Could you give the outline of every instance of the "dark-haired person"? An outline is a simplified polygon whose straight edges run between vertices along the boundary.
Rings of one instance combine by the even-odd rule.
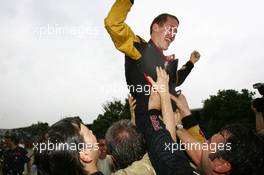
[[[225,126],[217,133],[210,138],[207,142],[208,145],[219,145],[211,147],[215,150],[209,149],[202,149],[188,150],[187,148],[187,153],[192,157],[194,161],[198,166],[201,171],[205,174],[217,174],[244,175],[248,174],[255,175],[263,173],[264,167],[264,141],[260,134],[250,130],[239,124],[230,124]],[[182,109],[182,115],[191,115],[186,98],[182,95],[178,97],[173,97],[177,105]],[[197,141],[194,140],[186,130],[182,129],[178,129],[177,132],[178,137],[182,140],[183,143],[194,144],[198,145]],[[218,146],[221,144],[223,146]]]
[[[5,137],[5,141],[8,149],[3,152],[3,170],[2,168],[3,175],[22,175],[22,174],[24,170],[24,165],[27,164],[27,172],[29,175],[31,168],[31,163],[30,159],[27,155],[27,151],[23,148],[18,146],[19,144],[19,139],[17,135],[13,134],[9,135]]]
[[[36,146],[37,152],[35,156],[35,160],[37,167],[38,171],[38,175],[87,175],[91,174],[96,175],[102,175],[102,173],[97,170],[96,164],[99,154],[99,149],[96,137],[93,135],[92,131],[87,128],[79,117],[69,117],[61,120],[57,122],[50,127],[48,131],[48,135],[47,139],[44,143],[40,143]]]
[[[110,35],[115,46],[118,50],[125,54],[125,73],[127,84],[131,94],[137,101],[138,106],[144,106],[142,107],[136,107],[136,113],[143,113],[147,111],[147,104],[149,92],[145,92],[148,84],[147,76],[151,76],[156,80],[155,68],[158,66],[165,68],[170,75],[170,93],[176,93],[175,88],[183,83],[186,78],[191,71],[194,65],[200,58],[200,54],[196,51],[192,52],[190,59],[181,69],[177,71],[178,60],[175,60],[173,55],[168,57],[163,54],[163,51],[168,49],[168,48],[175,38],[179,24],[179,20],[174,16],[170,14],[161,14],[154,19],[150,27],[150,31],[151,39],[147,43],[141,37],[137,36],[125,22],[126,17],[134,2],[134,0],[116,0],[106,18],[105,19],[105,27]]]
[[[145,123],[145,128],[141,128],[143,132],[146,141],[151,162],[153,165],[158,175],[196,175],[200,173],[206,175],[259,175],[264,173],[264,144],[263,137],[248,129],[240,125],[230,125],[225,127],[218,133],[213,136],[205,143],[201,144],[196,140],[184,129],[182,125],[177,125],[177,135],[183,143],[187,145],[186,151],[199,167],[200,171],[199,173],[191,167],[190,168],[189,162],[182,150],[175,147],[180,144],[176,144],[163,122],[159,117],[164,106],[160,105],[161,99],[169,95],[168,91],[158,91],[158,93],[151,93],[148,106],[149,111],[146,116],[136,116],[136,120],[139,122]],[[172,97],[176,103],[182,116],[191,117],[191,113],[186,100],[182,94],[178,97]],[[168,78],[165,71],[161,69],[157,69],[157,73],[158,77],[156,82],[149,78],[152,84],[156,83],[159,87],[168,83],[166,80]],[[165,145],[175,145],[168,148]],[[172,151],[173,146],[174,148],[176,148]]]

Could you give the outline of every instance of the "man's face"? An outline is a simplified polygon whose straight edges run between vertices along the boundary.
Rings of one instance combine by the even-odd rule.
[[[167,50],[171,43],[174,41],[176,33],[177,33],[178,24],[177,20],[171,17],[167,17],[167,21],[161,26],[160,26],[157,24],[156,23],[153,32],[153,34],[156,36],[154,40],[155,40],[155,44],[163,50]]]
[[[97,148],[98,146],[97,140],[92,131],[88,129],[85,125],[81,124],[81,128],[80,133],[83,137],[85,142],[88,146],[88,147],[92,146],[91,152],[92,158],[93,160],[97,160],[99,155],[99,149]]]
[[[210,138],[209,137],[208,143],[211,144],[216,143],[214,144],[225,143],[228,137],[229,137],[227,132],[223,131],[224,132],[220,132],[215,134]]]
[[[208,147],[210,149],[203,149],[202,156],[201,164],[200,169],[206,173],[207,174],[211,174],[212,172],[216,172],[218,167],[217,166],[222,163],[224,164],[227,161],[220,159],[217,158],[213,160],[209,158],[211,156],[221,148],[223,149],[222,145],[226,145],[227,144],[226,141],[228,139],[229,135],[227,132],[223,131],[214,135],[207,141]]]
[[[107,149],[105,141],[105,139],[98,139],[99,148],[100,150],[100,154],[99,158],[102,159],[104,159],[106,157],[107,153]]]

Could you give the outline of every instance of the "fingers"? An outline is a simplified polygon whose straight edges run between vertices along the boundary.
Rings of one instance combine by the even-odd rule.
[[[131,105],[134,110],[136,106],[136,99],[133,100]]]
[[[177,100],[177,97],[171,94],[170,95],[171,99],[176,102],[177,102],[178,98]]]
[[[195,54],[196,58],[200,58],[200,53],[199,52],[195,52]]]
[[[128,100],[130,107],[134,99],[133,96],[132,97],[129,93],[128,98]]]
[[[156,67],[156,69],[157,77],[161,77],[161,72],[160,67]]]
[[[169,80],[169,76],[166,72],[165,70],[160,67],[156,67],[157,79],[156,83],[151,77],[147,76],[149,77],[147,77],[152,86],[151,90],[155,91],[153,93],[157,92],[165,94],[169,91],[168,84]]]
[[[130,108],[134,110],[136,106],[136,99],[134,99],[134,97],[130,95],[128,95],[128,100]]]
[[[165,77],[169,76],[168,75],[165,70],[166,69],[162,69],[164,68],[157,66],[159,67],[156,67],[157,76]]]
[[[151,84],[152,85],[156,84],[155,83],[155,81],[149,76],[147,77],[149,81]]]
[[[130,104],[133,99],[133,96],[129,94],[128,95],[128,100]]]
[[[156,66],[156,71],[158,79],[159,78],[165,79],[167,82],[169,80],[169,76],[165,70],[165,69],[162,68],[158,66],[157,68]]]
[[[196,58],[200,58],[200,53],[197,51],[195,49],[192,53]]]
[[[166,77],[167,75],[166,71],[160,67],[158,67],[156,68],[157,72],[157,75],[161,77]]]
[[[182,94],[181,94],[177,97],[171,94],[170,95],[171,99],[177,103],[179,103],[179,101],[181,101],[185,99],[186,99],[184,95]]]

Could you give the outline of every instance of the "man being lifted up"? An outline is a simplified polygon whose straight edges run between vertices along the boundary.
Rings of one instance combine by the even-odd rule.
[[[178,60],[174,60],[174,55],[168,57],[163,54],[163,51],[168,49],[171,43],[174,41],[177,30],[180,21],[175,16],[168,14],[161,14],[154,19],[150,27],[150,31],[151,39],[147,43],[140,37],[135,35],[129,26],[125,22],[128,13],[134,2],[134,0],[116,0],[106,18],[105,19],[105,27],[108,32],[109,33],[116,48],[125,54],[125,72],[127,84],[133,97],[137,100],[136,115],[145,113],[147,108],[148,96],[145,92],[139,92],[134,89],[140,86],[142,90],[148,83],[147,76],[151,76],[156,81],[156,75],[155,68],[159,66],[165,69],[170,76],[170,81],[169,85],[170,93],[175,94],[175,88],[183,83],[185,79],[191,71],[195,62],[199,61],[200,55],[197,51],[193,51],[189,60],[181,69],[177,71]]]

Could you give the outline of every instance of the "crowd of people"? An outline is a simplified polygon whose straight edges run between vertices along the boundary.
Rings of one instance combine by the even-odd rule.
[[[36,146],[35,161],[38,170],[38,174],[48,175],[67,174],[71,175],[98,174],[111,174],[122,175],[136,174],[140,175],[171,174],[204,174],[208,175],[221,174],[249,174],[253,175],[258,174],[263,174],[264,166],[264,136],[260,133],[258,133],[238,124],[233,124],[225,126],[217,133],[210,138],[206,140],[201,132],[199,132],[199,125],[191,113],[185,95],[173,96],[169,93],[169,77],[163,68],[157,68],[157,81],[155,82],[152,78],[148,77],[152,85],[165,88],[152,90],[148,103],[148,112],[143,116],[135,116],[137,126],[130,120],[121,120],[113,123],[106,133],[105,138],[96,138],[92,131],[84,125],[79,117],[71,117],[65,118],[52,125],[49,129],[46,140],[40,145]],[[6,169],[2,172],[6,175],[11,174],[22,174],[24,167],[23,165],[30,162],[24,149],[18,146],[18,142],[14,136],[5,138],[10,148],[5,154],[9,156],[13,155],[22,156],[18,159],[14,158],[3,161]],[[171,99],[177,104],[178,110],[174,112],[171,103]],[[136,103],[130,103],[133,112]],[[185,147],[181,148],[184,143]],[[20,163],[15,169],[13,168]],[[17,160],[17,164],[13,161]],[[12,165],[12,167],[5,166]]]
[[[133,0],[116,0],[105,20],[105,26],[116,48],[125,54],[125,73],[128,86],[151,86],[151,93],[147,94],[130,89],[129,104],[130,104],[131,120],[121,120],[114,123],[109,127],[104,137],[96,137],[93,133],[82,121],[80,117],[69,117],[61,119],[50,127],[44,141],[34,144],[34,165],[39,175],[151,175],[264,175],[264,129],[263,106],[259,107],[258,102],[253,101],[252,109],[256,114],[256,130],[252,130],[239,124],[230,124],[225,126],[217,133],[207,140],[203,134],[196,119],[191,112],[186,98],[181,92],[176,90],[185,80],[193,68],[195,63],[201,58],[198,51],[192,51],[189,61],[178,70],[178,60],[174,59],[174,55],[166,56],[162,52],[168,48],[175,38],[179,24],[178,18],[170,14],[161,14],[154,19],[150,27],[151,39],[147,42],[142,38],[134,34],[133,30],[124,22],[134,2]],[[17,137],[11,136],[5,138],[7,147],[1,152],[3,159],[2,165],[3,175],[22,175],[24,171],[24,165],[27,164],[27,173],[30,175],[32,162],[25,149],[19,147]]]
[[[157,79],[156,83],[151,77],[148,77],[151,84],[161,88],[153,89],[148,102],[148,112],[143,116],[134,116],[136,101],[130,96],[131,120],[121,120],[112,124],[106,133],[105,138],[96,138],[91,130],[84,125],[79,117],[73,117],[65,118],[52,125],[49,130],[45,141],[40,144],[45,144],[45,147],[39,145],[35,147],[35,159],[34,164],[37,166],[38,174],[43,175],[67,174],[71,175],[100,174],[111,175],[109,174],[124,175],[135,174],[139,175],[172,174],[204,174],[208,175],[221,174],[249,174],[253,175],[258,174],[263,174],[264,170],[264,135],[260,132],[253,131],[238,124],[233,124],[225,126],[217,133],[207,140],[199,130],[199,125],[191,113],[186,99],[184,95],[174,96],[169,93],[169,77],[163,68],[157,68]],[[4,158],[3,167],[3,175],[18,175],[23,173],[24,169],[24,164],[27,164],[27,173],[30,174],[31,166],[31,162],[25,149],[20,146],[18,138],[15,135],[5,136],[6,146],[6,151],[2,152]],[[178,110],[174,112],[171,103],[171,99],[177,104]],[[182,144],[185,144],[185,148],[181,149]],[[138,127],[134,123],[139,123]]]

